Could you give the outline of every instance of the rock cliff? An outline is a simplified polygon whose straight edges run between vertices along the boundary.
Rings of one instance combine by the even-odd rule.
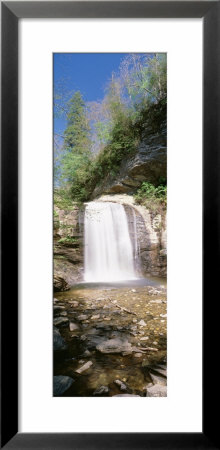
[[[134,193],[144,180],[157,185],[161,177],[166,177],[167,163],[167,134],[166,119],[155,128],[149,123],[147,123],[143,130],[141,139],[136,151],[135,154],[128,158],[126,158],[122,161],[119,172],[117,176],[108,175],[99,186],[96,187],[92,196],[93,199],[103,194],[128,193]]]
[[[59,209],[59,208],[55,206],[56,215],[54,219],[54,284],[55,290],[66,290],[65,286],[65,282],[70,286],[77,282],[82,280],[83,266],[83,211],[74,204],[72,211]],[[60,279],[58,284],[57,282],[57,278],[64,279],[63,285]]]

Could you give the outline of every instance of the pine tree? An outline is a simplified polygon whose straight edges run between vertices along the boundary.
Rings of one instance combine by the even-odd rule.
[[[76,177],[76,173],[90,158],[91,151],[90,130],[89,124],[87,116],[85,103],[80,92],[76,91],[68,104],[67,123],[67,127],[64,133],[64,152],[62,160],[62,177],[63,181],[72,183]]]

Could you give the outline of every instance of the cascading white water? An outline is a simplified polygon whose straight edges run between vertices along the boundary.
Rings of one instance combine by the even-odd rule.
[[[87,282],[128,280],[137,278],[135,271],[132,244],[129,233],[127,218],[123,205],[117,203],[105,202],[91,202],[86,206],[84,223],[85,233],[84,232],[85,240],[84,267],[85,269],[84,278]]]

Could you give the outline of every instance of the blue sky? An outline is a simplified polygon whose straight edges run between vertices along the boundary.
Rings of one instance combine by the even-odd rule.
[[[80,90],[83,96],[85,101],[96,101],[102,99],[104,95],[104,90],[106,83],[110,80],[112,72],[117,72],[120,64],[126,53],[54,53],[54,84],[58,82],[64,86],[67,91],[72,91]],[[62,119],[54,119],[54,126],[55,132],[62,133],[65,128],[65,121]]]

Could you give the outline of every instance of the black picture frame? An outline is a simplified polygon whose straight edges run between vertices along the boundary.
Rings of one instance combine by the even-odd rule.
[[[68,1],[47,2],[37,1],[7,1],[1,3],[2,25],[1,132],[1,237],[1,404],[1,448],[10,449],[114,449],[216,449],[220,447],[218,410],[219,402],[218,375],[214,372],[217,358],[219,317],[216,311],[218,301],[216,284],[219,278],[219,240],[220,158],[220,1],[155,1]],[[18,22],[20,18],[72,18],[203,18],[204,25],[203,102],[203,433],[44,433],[18,433],[18,350],[17,346],[18,336]],[[186,368],[184,363],[184,369],[190,373],[190,368]]]

